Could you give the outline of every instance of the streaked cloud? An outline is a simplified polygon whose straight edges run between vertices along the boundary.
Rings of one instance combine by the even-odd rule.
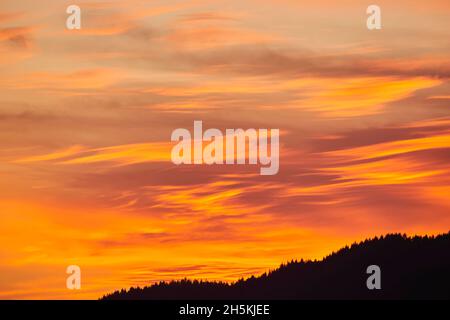
[[[47,154],[27,157],[16,160],[17,163],[25,163],[45,161],[56,160],[60,164],[86,164],[100,162],[112,162],[121,165],[127,165],[146,162],[159,161],[170,161],[170,157],[171,143],[147,143],[116,146],[90,149],[79,146],[73,146],[63,150]]]
[[[332,151],[327,153],[328,155],[340,157],[345,157],[356,160],[372,159],[391,156],[418,151],[436,149],[448,149],[450,145],[450,135],[446,134],[434,136],[396,141],[389,142],[344,150]]]
[[[447,231],[450,224],[449,205],[450,120],[449,115],[450,69],[448,0],[380,2],[383,12],[383,30],[379,33],[367,31],[364,22],[366,4],[355,0],[342,2],[320,0],[310,3],[289,0],[215,1],[84,1],[79,4],[82,9],[82,30],[72,32],[65,29],[65,7],[54,1],[5,1],[1,2],[0,55],[0,191],[0,242],[0,298],[96,298],[114,289],[186,277],[228,281],[267,270],[293,258],[319,258],[351,242],[388,232],[431,234]],[[191,129],[194,120],[202,120],[205,128],[280,128],[280,171],[276,176],[262,177],[255,166],[174,166],[170,160],[172,131],[177,128]],[[70,293],[63,287],[65,266],[75,263],[83,267],[83,291]]]

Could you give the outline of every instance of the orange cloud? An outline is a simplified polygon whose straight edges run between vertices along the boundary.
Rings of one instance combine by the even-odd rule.
[[[309,98],[297,102],[300,108],[317,112],[327,117],[355,117],[380,113],[387,103],[403,99],[412,95],[415,91],[436,86],[443,82],[434,79],[422,78],[399,79],[393,78],[356,78],[336,81],[316,94],[312,94]]]
[[[21,163],[38,162],[43,161],[56,160],[76,155],[86,149],[82,146],[80,146],[76,145],[63,150],[57,151],[52,153],[41,155],[27,157],[16,160],[14,161],[17,163]]]
[[[450,173],[449,168],[431,168],[429,163],[422,163],[410,158],[405,159],[388,159],[365,163],[326,168],[320,170],[321,171],[339,175],[337,181],[342,180],[350,180],[357,181],[357,183],[350,183],[351,186],[362,185],[387,185],[426,182],[431,182],[434,177],[440,175],[444,175]]]
[[[325,152],[324,155],[331,156],[340,157],[355,160],[365,160],[398,155],[413,152],[427,150],[450,148],[450,134],[441,134],[428,137],[413,139],[409,139],[389,142],[366,146],[336,151]]]
[[[27,163],[44,161],[57,160],[59,164],[84,164],[102,162],[112,162],[121,165],[127,165],[146,162],[161,161],[170,161],[171,147],[171,143],[157,143],[147,143],[123,145],[108,147],[90,149],[79,146],[73,146],[63,150],[47,154],[27,157],[15,160],[18,163]]]
[[[0,138],[0,243],[0,298],[97,298],[110,290],[185,277],[232,281],[242,276],[263,272],[293,258],[319,258],[344,245],[389,231],[430,234],[449,230],[449,157],[450,137],[448,107],[450,70],[448,42],[450,26],[446,14],[449,0],[382,2],[384,30],[370,33],[364,25],[365,8],[356,0],[342,2],[321,0],[306,4],[298,1],[202,1],[102,1],[92,0],[81,2],[82,30],[66,31],[64,6],[53,0],[44,5],[4,0],[9,11],[0,14]],[[174,166],[170,160],[172,144],[168,133],[179,127],[190,128],[194,120],[202,120],[210,128],[280,128],[280,174],[262,178],[255,169],[244,166]],[[65,269],[68,264],[80,264],[83,274],[81,292],[65,290]]]

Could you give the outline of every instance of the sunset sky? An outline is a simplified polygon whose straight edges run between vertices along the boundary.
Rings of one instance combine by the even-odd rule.
[[[341,1],[248,0],[120,1],[1,0],[0,7],[0,270],[0,299],[97,298],[116,289],[181,278],[231,281],[270,270],[291,259],[319,259],[347,244],[385,233],[436,234],[450,230],[450,4],[449,0]],[[204,128],[276,128],[280,130],[280,169],[278,175],[262,176],[255,165],[173,165],[170,158],[172,130],[182,127],[192,131],[194,120],[202,120]],[[367,30],[366,7],[372,3],[381,6],[382,30]],[[79,265],[82,271],[82,290],[66,289],[66,266]],[[66,30],[67,7],[72,4],[81,6],[82,30]]]

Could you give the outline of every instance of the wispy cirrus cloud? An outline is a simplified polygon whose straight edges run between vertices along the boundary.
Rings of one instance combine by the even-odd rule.
[[[449,45],[448,0],[381,2],[383,29],[379,32],[368,31],[364,25],[366,4],[359,1],[318,0],[312,3],[293,1],[139,1],[86,1],[79,3],[82,10],[82,29],[73,32],[65,29],[66,7],[52,0],[35,1],[1,1],[0,58],[0,137],[1,243],[0,297],[96,298],[113,289],[187,276],[231,281],[241,276],[270,269],[291,258],[320,258],[347,243],[388,232],[403,232],[427,234],[448,231],[449,217]],[[252,166],[174,166],[170,160],[170,133],[176,128],[191,128],[193,120],[203,120],[206,128],[278,128],[282,131],[279,175],[262,178]],[[83,290],[79,295],[60,287],[67,261],[75,261],[83,267]]]
[[[59,164],[85,164],[103,162],[110,162],[122,165],[127,165],[146,162],[163,161],[170,161],[171,143],[155,142],[157,143],[147,143],[123,145],[99,148],[87,148],[80,146],[74,146],[58,151],[47,154],[25,157],[14,161],[17,163],[29,163],[47,161],[55,161]]]
[[[437,149],[448,149],[450,146],[450,135],[444,132],[443,134],[413,139],[408,139],[388,142],[343,150],[331,151],[325,154],[332,156],[356,160],[372,159],[392,156],[419,151]]]

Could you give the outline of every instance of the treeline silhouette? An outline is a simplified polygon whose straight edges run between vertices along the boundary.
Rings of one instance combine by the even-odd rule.
[[[360,243],[345,247],[319,261],[298,261],[294,260],[258,277],[253,276],[247,279],[242,279],[232,284],[222,282],[194,281],[185,279],[180,281],[161,282],[148,287],[123,289],[105,296],[101,299],[129,299],[133,300],[146,299],[158,300],[187,299],[231,299],[345,299],[450,299],[450,232],[439,236],[409,237],[399,234],[392,234],[367,240]],[[381,290],[367,290],[366,281],[369,276],[366,272],[368,265],[378,265],[381,269]]]

